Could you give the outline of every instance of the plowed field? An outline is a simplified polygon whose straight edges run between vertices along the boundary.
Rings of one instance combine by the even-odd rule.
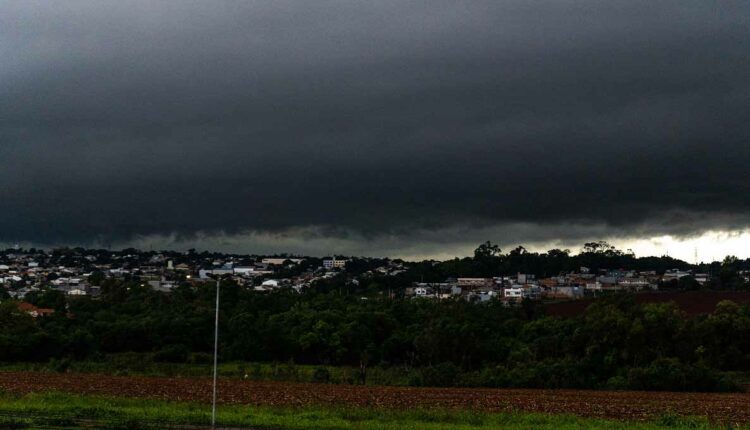
[[[236,380],[220,380],[219,397],[221,403],[279,406],[349,406],[400,409],[421,408],[457,408],[487,411],[521,411],[551,413],[570,413],[582,416],[635,420],[643,420],[669,413],[681,415],[706,416],[715,421],[738,423],[750,423],[750,394],[725,394],[646,392],[617,392],[570,390],[375,387],[277,382],[259,382]],[[93,374],[64,374],[25,372],[0,372],[0,390],[21,394],[33,392],[56,391],[83,394],[154,398],[175,401],[209,402],[211,397],[211,379],[109,376]]]

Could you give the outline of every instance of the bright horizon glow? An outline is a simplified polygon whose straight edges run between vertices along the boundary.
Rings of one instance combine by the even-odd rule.
[[[750,258],[750,230],[729,232],[725,231],[708,231],[699,236],[687,238],[677,238],[668,235],[616,243],[626,249],[632,249],[637,256],[659,256],[666,255],[692,263],[696,263],[716,261],[722,261],[726,256],[731,255],[741,258]]]
[[[723,261],[726,256],[735,256],[741,259],[750,258],[750,229],[735,231],[706,231],[699,235],[682,238],[670,235],[664,235],[645,238],[632,238],[614,237],[573,241],[533,242],[527,245],[522,243],[500,245],[503,253],[507,253],[518,246],[524,246],[528,251],[541,253],[554,249],[569,249],[572,255],[578,254],[585,243],[595,241],[603,240],[622,251],[632,250],[637,257],[662,256],[669,256],[692,264],[709,263],[715,261]],[[392,258],[402,258],[406,260],[421,260],[425,259],[446,260],[458,257],[472,256],[474,248],[461,247],[460,251],[453,254],[446,252],[427,255],[397,255]]]
[[[632,250],[637,257],[658,256],[668,256],[685,261],[692,264],[701,263],[709,263],[715,261],[722,261],[727,256],[732,255],[742,259],[750,258],[750,229],[736,231],[708,231],[696,236],[682,238],[669,235],[655,236],[647,238],[604,238],[608,243],[623,251]],[[566,247],[564,244],[558,243],[544,244],[527,247],[530,251],[543,252],[553,248],[570,249],[572,254],[577,254],[585,242],[581,242],[577,248]]]
[[[436,242],[433,237],[424,237],[416,242],[391,237],[369,241],[361,236],[347,240],[329,238],[305,238],[303,234],[274,235],[259,233],[232,235],[202,235],[192,240],[183,241],[174,236],[146,236],[115,244],[110,248],[114,250],[132,247],[145,251],[152,250],[165,250],[184,251],[190,248],[203,251],[243,254],[270,255],[282,253],[324,257],[320,249],[331,250],[328,254],[398,258],[411,261],[433,260],[446,260],[471,256],[476,246],[486,240],[497,243],[505,254],[520,245],[533,252],[545,252],[551,249],[568,249],[573,254],[578,254],[585,243],[593,241],[604,240],[622,251],[632,250],[638,257],[667,255],[691,263],[698,262],[722,261],[729,254],[743,259],[750,258],[750,229],[731,231],[707,231],[701,234],[687,237],[665,235],[640,238],[595,236],[557,241],[500,242],[493,239],[498,236],[489,231],[477,234],[482,240],[454,237],[442,242]],[[33,247],[47,249],[66,245],[36,244],[23,241],[20,246],[26,249]],[[66,246],[81,246],[91,248],[105,248],[100,244],[72,244]],[[11,243],[0,243],[0,248],[13,247]],[[362,252],[369,247],[371,252]]]

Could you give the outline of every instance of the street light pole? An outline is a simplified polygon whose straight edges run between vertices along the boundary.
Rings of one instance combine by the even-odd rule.
[[[214,351],[213,376],[213,387],[212,410],[212,417],[211,428],[215,430],[216,416],[217,381],[218,346],[219,315],[220,286],[220,278],[217,276],[216,285],[216,303],[215,316]]]

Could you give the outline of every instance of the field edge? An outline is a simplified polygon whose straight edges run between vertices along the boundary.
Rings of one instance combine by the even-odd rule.
[[[319,429],[356,429],[360,430],[381,429],[420,429],[424,430],[453,429],[479,430],[490,429],[634,429],[638,430],[673,429],[702,429],[710,430],[728,427],[711,424],[706,418],[665,415],[652,421],[640,422],[581,417],[573,415],[524,412],[499,412],[491,413],[465,410],[419,409],[400,411],[353,407],[302,407],[298,408],[240,405],[223,405],[218,409],[217,422],[221,427],[239,429],[283,429],[296,430]],[[134,430],[164,428],[188,428],[195,429],[210,428],[210,405],[187,402],[177,402],[136,398],[71,394],[58,392],[19,394],[0,393],[0,428],[29,428],[42,423],[60,428],[74,428],[84,421],[87,428],[109,428]],[[750,428],[746,426],[738,426],[733,428]]]

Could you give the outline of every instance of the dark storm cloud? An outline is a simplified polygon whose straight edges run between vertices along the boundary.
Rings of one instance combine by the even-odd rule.
[[[522,222],[540,225],[603,225],[614,234],[692,234],[708,228],[742,228],[750,224],[750,176],[745,163],[750,155],[750,10],[744,2],[532,1],[482,2],[123,2],[5,3],[0,10],[0,241],[28,240],[42,243],[126,240],[135,235],[278,232],[315,225],[316,236],[371,238],[390,235],[421,240],[415,232],[460,228],[474,231]],[[561,240],[577,235],[575,228],[541,230]]]

